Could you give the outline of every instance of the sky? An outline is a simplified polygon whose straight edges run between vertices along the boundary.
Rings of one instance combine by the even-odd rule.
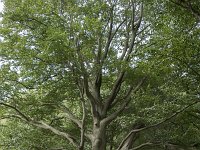
[[[2,12],[3,8],[3,4],[1,0],[0,1],[0,12]],[[2,40],[1,36],[0,38],[0,42]],[[0,16],[0,20],[1,22],[1,18]]]
[[[1,0],[0,1],[0,12],[2,12],[3,8],[3,4]]]

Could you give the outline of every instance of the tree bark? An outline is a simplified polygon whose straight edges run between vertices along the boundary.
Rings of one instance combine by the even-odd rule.
[[[94,123],[93,127],[93,131],[92,146],[92,150],[106,150],[106,127],[103,123],[102,125],[100,122],[98,124]]]

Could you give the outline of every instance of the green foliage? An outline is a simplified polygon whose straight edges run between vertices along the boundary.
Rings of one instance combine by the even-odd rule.
[[[22,150],[29,149],[51,149],[55,148],[74,149],[71,143],[52,132],[34,126],[35,122],[43,121],[62,132],[72,134],[75,141],[80,142],[80,127],[70,120],[68,110],[81,121],[84,112],[82,106],[83,99],[85,99],[86,119],[84,128],[86,133],[90,133],[93,128],[94,119],[91,110],[91,104],[87,96],[87,92],[84,88],[87,81],[89,89],[94,96],[95,90],[94,86],[97,82],[96,78],[98,74],[102,74],[100,89],[100,103],[104,104],[109,97],[119,74],[124,71],[124,76],[119,91],[114,97],[121,100],[113,104],[106,115],[106,117],[118,111],[124,103],[126,94],[131,86],[136,87],[143,77],[147,77],[140,89],[131,94],[129,104],[106,129],[107,141],[107,147],[116,149],[128,132],[133,129],[135,125],[149,126],[161,122],[173,114],[195,101],[199,100],[200,62],[199,20],[194,17],[194,13],[169,1],[159,0],[144,1],[144,12],[141,24],[136,35],[133,47],[133,52],[128,56],[127,62],[121,59],[127,36],[133,37],[129,20],[138,22],[137,18],[133,18],[129,1],[100,1],[88,0],[84,1],[74,0],[67,1],[63,0],[3,0],[5,5],[0,33],[2,39],[0,47],[0,102],[8,104],[14,107],[0,105],[0,120],[0,149],[18,149]],[[156,128],[151,128],[137,134],[133,146],[137,146],[145,142],[160,143],[157,147],[145,147],[142,149],[161,149],[166,148],[172,143],[185,148],[200,144],[199,131],[199,103],[177,115]],[[104,57],[109,39],[110,29],[109,21],[113,20],[113,29],[116,30],[118,25],[126,19],[113,38],[109,47],[107,55]],[[195,10],[199,10],[199,2],[194,0],[191,4]],[[139,1],[135,1],[135,12],[139,17]],[[87,137],[85,143],[85,149],[91,149],[91,143]],[[33,120],[20,119],[20,112]],[[136,31],[136,25],[131,28]],[[130,37],[128,47],[130,47],[131,39]],[[89,81],[83,80],[87,77]]]

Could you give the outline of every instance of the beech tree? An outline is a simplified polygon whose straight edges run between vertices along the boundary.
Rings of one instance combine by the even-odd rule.
[[[44,0],[3,0],[5,7],[2,15],[0,56],[1,60],[1,87],[0,113],[1,115],[2,147],[6,149],[57,149],[128,150],[147,149],[194,148],[199,144],[200,140],[196,137],[185,143],[180,142],[190,137],[189,133],[199,133],[198,107],[199,97],[199,18],[198,1],[168,1],[110,0]],[[186,136],[182,137],[183,132]]]

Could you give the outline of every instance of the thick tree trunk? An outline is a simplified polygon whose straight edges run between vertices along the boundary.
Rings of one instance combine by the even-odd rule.
[[[93,129],[93,133],[92,146],[92,150],[106,150],[106,133],[105,126],[100,124],[96,125],[98,124],[94,124]]]

